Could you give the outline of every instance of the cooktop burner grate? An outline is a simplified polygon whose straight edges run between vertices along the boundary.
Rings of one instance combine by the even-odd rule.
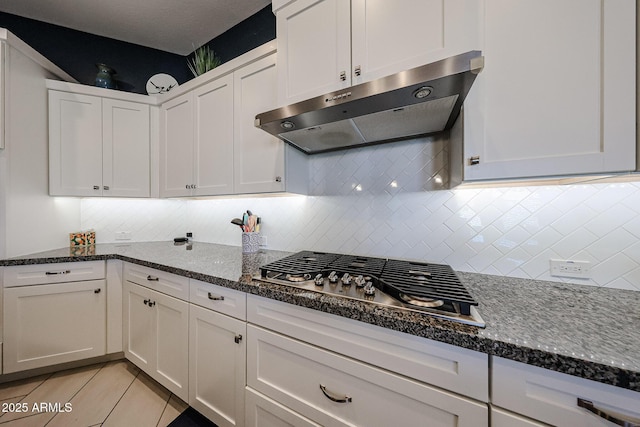
[[[334,270],[343,273],[347,272],[352,275],[368,275],[376,277],[380,277],[387,260],[380,258],[367,257],[348,255],[342,255],[330,263],[326,268],[328,270]]]
[[[318,292],[339,295],[346,298],[359,299],[378,304],[426,312],[449,319],[484,327],[484,323],[473,306],[479,305],[468,292],[451,267],[447,265],[328,253],[308,251],[303,251],[262,266],[259,279],[273,283],[290,285]]]
[[[268,272],[274,272],[288,274],[293,276],[318,273],[323,269],[331,262],[342,255],[308,251],[302,251],[284,258],[268,264],[261,267],[261,276],[266,277]]]
[[[471,305],[478,305],[459,280],[457,276],[450,266],[441,264],[431,264],[397,260],[388,260],[385,265],[384,270],[379,278],[385,284],[383,291],[395,297],[406,301],[410,299],[431,299],[460,304],[460,311],[464,314],[469,314]]]

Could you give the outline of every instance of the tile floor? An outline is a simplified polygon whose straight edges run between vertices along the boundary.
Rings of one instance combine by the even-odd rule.
[[[0,426],[21,427],[39,427],[74,426],[81,427],[107,426],[165,427],[187,407],[185,403],[127,361],[121,360],[68,370],[4,384],[0,384]]]

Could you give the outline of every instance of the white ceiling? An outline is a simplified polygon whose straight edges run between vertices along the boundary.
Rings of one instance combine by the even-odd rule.
[[[272,2],[268,0],[109,0],[103,1],[81,0],[57,0],[53,1],[31,0],[0,0],[0,11],[102,36],[124,41],[186,56],[196,48],[209,41],[260,10]]]

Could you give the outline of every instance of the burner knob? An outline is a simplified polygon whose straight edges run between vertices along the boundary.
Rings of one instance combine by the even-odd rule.
[[[329,274],[328,278],[331,283],[337,283],[338,279],[337,273],[334,271],[333,271]]]
[[[344,286],[345,285],[349,286],[351,283],[351,275],[350,277],[349,273],[344,273],[344,274],[341,279],[341,280]]]
[[[354,280],[357,287],[362,287],[364,286],[366,282],[363,276],[364,275],[358,275]]]
[[[371,296],[375,295],[376,289],[372,283],[373,282],[367,282],[363,289],[365,295],[370,296]]]
[[[324,279],[321,273],[320,273],[316,275],[314,279],[314,282],[316,286],[320,286],[324,285]]]

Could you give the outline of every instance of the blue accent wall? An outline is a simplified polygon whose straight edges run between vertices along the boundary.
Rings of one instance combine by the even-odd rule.
[[[180,84],[194,78],[186,65],[187,57],[117,40],[70,29],[59,26],[0,12],[0,26],[9,30],[82,84],[93,85],[97,72],[96,63],[105,63],[117,71],[118,90],[146,94],[146,82],[153,74],[162,73],[173,75]],[[207,43],[224,62],[236,57],[275,38],[275,19],[270,5]]]

